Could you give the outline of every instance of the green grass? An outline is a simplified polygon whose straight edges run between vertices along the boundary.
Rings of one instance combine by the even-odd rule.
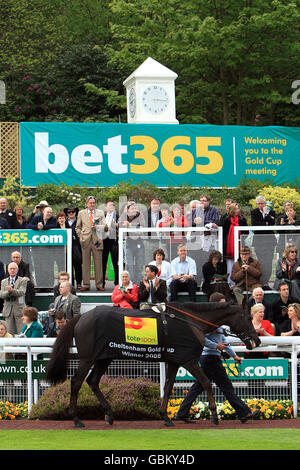
[[[300,450],[300,429],[278,429],[258,429],[232,430],[228,429],[202,430],[130,430],[126,431],[114,430],[100,431],[78,430],[53,430],[49,431],[39,430],[24,431],[18,430],[0,430],[0,450],[7,450]]]

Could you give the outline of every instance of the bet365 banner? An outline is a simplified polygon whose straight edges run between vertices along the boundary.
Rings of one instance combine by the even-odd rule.
[[[236,187],[243,177],[264,181],[270,178],[276,184],[296,181],[295,164],[300,154],[300,128],[196,125],[76,123],[33,123],[22,122],[20,126],[21,172],[21,184],[33,187],[43,183],[58,183],[86,185],[90,187],[102,187],[115,185],[122,181],[136,183],[146,181],[159,187],[190,185],[197,187],[201,186],[220,187],[225,184],[230,187]]]

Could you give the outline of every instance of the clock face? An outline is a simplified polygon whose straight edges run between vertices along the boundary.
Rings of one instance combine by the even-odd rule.
[[[129,111],[131,118],[133,118],[135,114],[136,110],[136,96],[134,88],[131,88],[129,94]]]
[[[154,115],[158,115],[164,112],[167,108],[169,104],[169,97],[167,92],[162,86],[158,85],[154,85],[146,87],[142,94],[142,104],[144,108],[149,113]]]

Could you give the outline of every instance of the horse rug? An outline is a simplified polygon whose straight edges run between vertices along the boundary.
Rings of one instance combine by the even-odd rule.
[[[199,341],[195,336],[188,322],[180,320],[180,318],[173,318],[167,317],[167,333],[160,314],[150,310],[144,311],[106,306],[97,306],[94,310],[94,318],[96,357],[98,359],[128,359],[144,361],[154,361],[173,362],[183,364],[192,360],[198,361],[202,351],[202,346]]]

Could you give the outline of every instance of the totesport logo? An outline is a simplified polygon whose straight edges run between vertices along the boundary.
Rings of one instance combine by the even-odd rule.
[[[148,318],[132,317],[124,316],[125,336],[125,341],[131,343],[149,345],[158,345],[157,324],[157,320],[154,318]]]

